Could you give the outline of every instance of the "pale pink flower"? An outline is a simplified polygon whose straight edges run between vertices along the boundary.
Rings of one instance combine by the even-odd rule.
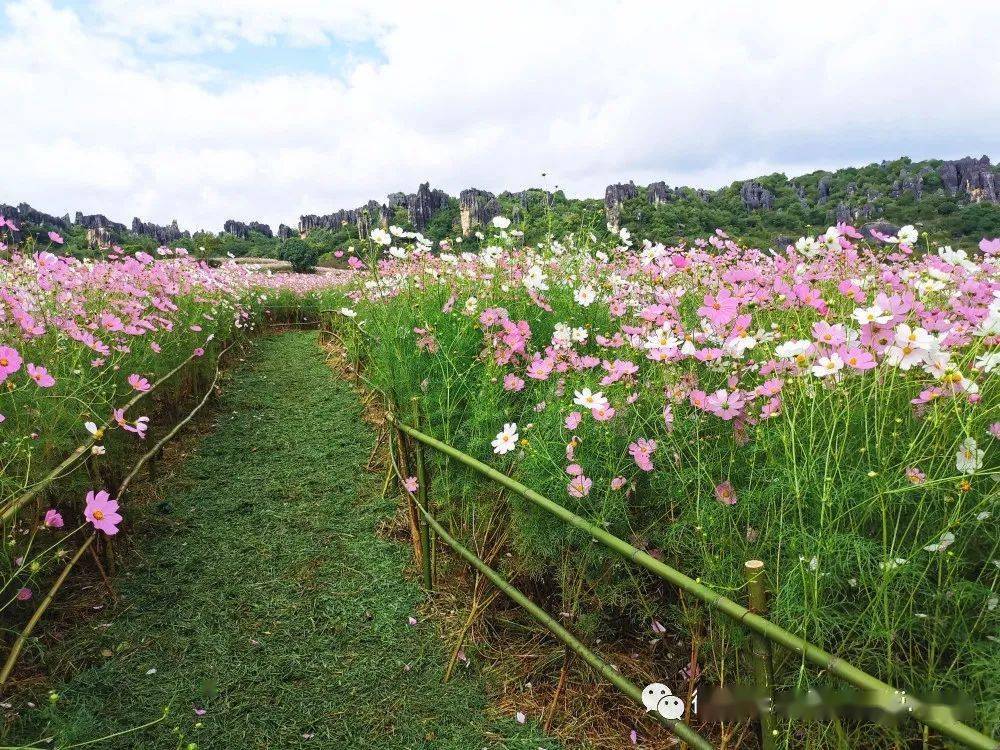
[[[564,423],[566,429],[571,430],[575,430],[579,425],[583,415],[578,411],[574,411],[566,416]]]
[[[31,599],[33,595],[32,590],[26,587],[23,587],[17,591],[16,598],[19,601],[27,601]]]
[[[582,474],[575,477],[567,486],[568,493],[573,497],[580,498],[587,496],[590,492],[592,485],[592,480]]]
[[[718,502],[725,505],[733,505],[737,503],[737,496],[730,482],[727,480],[717,485],[714,490],[715,497]]]
[[[418,479],[413,476],[409,476],[404,481],[404,486],[406,490],[410,493],[416,493],[419,486]]]
[[[135,390],[139,392],[145,392],[150,390],[152,386],[147,379],[137,374],[133,373],[127,379],[129,385]]]
[[[64,521],[60,513],[55,509],[50,508],[46,512],[44,518],[44,526],[51,528],[62,528],[64,525]]]
[[[27,372],[30,378],[34,380],[39,387],[46,388],[52,387],[56,382],[54,378],[50,375],[45,367],[35,365],[30,362],[27,366]]]
[[[123,520],[121,515],[117,512],[119,508],[118,502],[110,499],[108,492],[102,490],[96,493],[92,491],[88,492],[84,514],[86,519],[97,529],[110,536],[118,533],[118,525]]]
[[[10,375],[18,371],[22,364],[23,360],[16,350],[8,346],[0,346],[0,383]]]

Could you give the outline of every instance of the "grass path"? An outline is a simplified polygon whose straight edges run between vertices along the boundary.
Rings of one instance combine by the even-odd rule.
[[[160,725],[96,745],[102,748],[186,748],[191,741],[201,750],[236,750],[255,748],[503,748],[533,750],[554,745],[511,719],[488,719],[481,683],[464,673],[445,686],[440,681],[446,653],[431,623],[407,624],[422,594],[403,574],[408,549],[377,537],[374,528],[393,508],[379,497],[377,480],[361,471],[373,441],[353,392],[329,371],[311,333],[290,333],[263,339],[226,388],[216,411],[216,430],[200,440],[174,477],[163,479],[159,489],[168,502],[125,520],[134,527],[137,549],[119,575],[120,602],[72,630],[66,642],[45,654],[49,669],[69,674],[56,703],[25,712],[1,745],[54,736],[58,747],[144,724],[170,705],[172,715]]]

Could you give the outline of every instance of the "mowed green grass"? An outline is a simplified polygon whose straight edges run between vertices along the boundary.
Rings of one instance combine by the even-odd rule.
[[[169,719],[153,727],[102,742],[99,748],[183,748],[193,741],[202,750],[239,750],[245,748],[553,748],[556,744],[510,718],[489,718],[482,684],[463,669],[447,686],[440,683],[447,653],[431,622],[409,625],[423,594],[404,574],[409,550],[375,535],[376,524],[394,511],[391,502],[379,499],[378,479],[361,470],[374,441],[354,393],[329,371],[311,333],[290,333],[263,338],[227,387],[216,410],[216,425],[173,476],[160,481],[165,503],[142,512],[125,508],[126,531],[139,536],[117,579],[121,600],[73,629],[64,644],[49,647],[44,660],[66,682],[54,685],[60,700],[25,709],[2,744],[11,745],[55,736],[55,747],[81,742],[146,723],[171,706]]]

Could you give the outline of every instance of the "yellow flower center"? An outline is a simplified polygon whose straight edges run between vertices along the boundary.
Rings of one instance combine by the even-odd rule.
[[[94,510],[92,516],[93,514],[94,519],[99,521],[103,519],[104,517],[104,513],[100,510]]]

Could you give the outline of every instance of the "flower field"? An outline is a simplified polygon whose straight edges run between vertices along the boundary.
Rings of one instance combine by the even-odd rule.
[[[420,394],[432,435],[502,469],[541,493],[732,598],[743,598],[743,561],[763,559],[772,578],[772,620],[886,681],[920,693],[959,688],[976,702],[975,724],[994,734],[1000,726],[1000,550],[996,522],[1000,468],[1000,240],[985,240],[969,251],[929,246],[913,227],[867,239],[845,224],[777,252],[742,248],[721,231],[690,246],[671,247],[633,240],[626,229],[524,247],[508,221],[500,216],[476,253],[443,245],[439,254],[412,232],[374,232],[366,276],[350,291],[337,327],[363,363],[369,384],[400,404]],[[746,683],[745,633],[691,601],[663,591],[585,537],[523,502],[491,494],[460,468],[437,457],[433,490],[439,517],[456,528],[474,529],[474,518],[504,518],[520,574],[532,577],[578,630],[604,639],[635,632],[656,639],[666,629],[686,633],[702,644],[686,676]],[[827,684],[790,654],[780,654],[775,673],[784,688]],[[845,730],[836,724],[810,730],[819,748]],[[911,723],[902,736],[919,737],[920,728]]]
[[[177,404],[203,392],[224,348],[264,325],[332,312],[334,331],[357,359],[365,383],[396,405],[420,395],[430,434],[510,474],[585,518],[733,599],[744,600],[743,562],[765,560],[772,594],[770,619],[881,679],[921,694],[957,688],[976,702],[974,724],[994,734],[1000,726],[1000,539],[995,526],[1000,494],[1000,240],[983,240],[975,251],[929,246],[912,227],[866,240],[845,224],[777,252],[743,248],[721,231],[692,245],[671,247],[633,240],[627,230],[572,236],[526,248],[508,220],[499,217],[473,253],[445,241],[436,249],[418,233],[376,230],[350,263],[358,272],[346,287],[342,276],[258,274],[230,262],[215,268],[170,249],[83,262],[44,251],[0,261],[0,482],[6,550],[0,611],[16,630],[85,536],[105,541],[129,527],[128,499],[114,496],[131,458],[171,427]],[[747,634],[709,609],[657,583],[533,506],[488,490],[475,476],[443,457],[431,456],[437,518],[464,537],[490,518],[512,551],[505,564],[588,640],[646,640],[655,646],[670,637],[694,646],[682,681],[748,683]],[[778,686],[801,688],[829,684],[791,654],[775,653]],[[802,730],[802,746],[823,747],[846,729],[833,722]],[[920,736],[918,724],[885,731],[885,744]],[[32,493],[60,465],[56,489]],[[63,463],[82,444],[78,462]]]
[[[177,405],[203,385],[204,373],[215,368],[221,342],[230,342],[259,326],[268,312],[285,315],[289,309],[314,311],[320,290],[341,278],[256,275],[232,263],[215,269],[187,257],[184,251],[161,248],[159,258],[143,253],[128,256],[112,251],[106,260],[83,262],[44,251],[29,255],[17,253],[0,265],[0,511],[3,515],[5,548],[0,615],[12,628],[30,612],[78,541],[94,530],[106,539],[128,525],[127,502],[110,496],[108,490],[122,480],[136,451],[169,428]],[[53,491],[33,493],[58,465],[59,475]],[[155,397],[164,423],[151,417]],[[67,455],[80,458],[66,465]],[[54,250],[61,237],[51,237]],[[86,453],[73,453],[82,445]]]

